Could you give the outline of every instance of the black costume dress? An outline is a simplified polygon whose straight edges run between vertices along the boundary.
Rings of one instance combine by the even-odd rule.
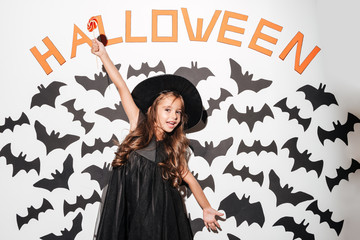
[[[178,190],[172,186],[170,182],[163,179],[161,175],[161,168],[157,163],[163,161],[165,157],[161,141],[157,143],[154,139],[146,148],[132,152],[126,164],[121,167],[114,168],[109,183],[105,200],[102,207],[96,237],[99,240],[188,240],[193,239],[189,221],[184,210],[182,198]]]

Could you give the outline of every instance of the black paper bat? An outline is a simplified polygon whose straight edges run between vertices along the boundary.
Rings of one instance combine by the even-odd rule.
[[[246,112],[247,113],[241,113],[236,110],[233,104],[229,107],[227,118],[228,116],[228,121],[229,123],[231,119],[236,119],[240,125],[243,121],[244,122],[248,125],[251,133],[253,129],[256,122],[263,122],[264,118],[268,116],[269,117],[274,118],[273,114],[269,106],[266,104],[262,107],[260,111],[256,112],[254,112],[254,108],[253,107],[249,108],[247,105]]]
[[[104,163],[103,168],[99,168],[99,167],[95,165],[91,165],[81,172],[84,173],[89,173],[90,175],[91,180],[93,180],[97,181],[101,189],[102,190],[108,183],[111,173],[110,167],[110,163]]]
[[[66,201],[64,201],[64,216],[65,216],[70,212],[75,212],[76,209],[80,208],[84,210],[87,204],[93,204],[97,202],[101,202],[101,198],[99,194],[95,191],[94,191],[91,197],[87,199],[85,199],[81,194],[79,197],[78,195],[74,204],[71,204]]]
[[[52,175],[52,179],[47,179],[45,178],[38,181],[32,186],[36,187],[46,189],[51,192],[55,189],[60,188],[64,188],[69,190],[68,179],[69,181],[70,176],[74,173],[73,164],[73,157],[69,154],[63,164],[63,169],[61,173],[57,170],[53,173],[50,175]]]
[[[35,219],[38,220],[38,217],[40,213],[44,213],[48,210],[50,209],[54,209],[50,202],[45,199],[43,199],[42,205],[38,208],[37,209],[32,206],[27,209],[28,210],[28,214],[25,216],[24,217],[17,215],[16,216],[18,228],[20,230],[23,225],[28,223],[31,219]]]
[[[218,145],[219,146],[214,147],[213,142],[209,143],[205,142],[205,147],[202,146],[197,140],[191,139],[190,140],[190,148],[193,150],[194,156],[200,156],[202,157],[211,165],[214,159],[220,156],[224,156],[233,143],[233,138],[231,137],[229,138],[221,141]]]
[[[201,232],[205,226],[204,223],[203,219],[201,218],[192,219],[190,214],[189,213],[190,224],[193,235],[194,235],[194,237],[197,232]]]
[[[94,122],[89,122],[85,121],[83,117],[84,117],[85,113],[84,109],[76,110],[74,106],[75,100],[76,99],[73,99],[63,103],[62,105],[66,107],[68,111],[74,115],[73,121],[80,121],[81,125],[85,130],[85,134],[87,134],[93,127],[94,126]]]
[[[300,109],[296,107],[296,106],[290,109],[286,104],[287,98],[284,98],[274,105],[274,106],[279,108],[284,112],[289,114],[289,120],[290,120],[294,119],[298,121],[299,124],[303,126],[304,130],[305,132],[309,126],[311,122],[311,118],[303,118],[299,116],[299,113]]]
[[[305,220],[303,220],[300,224],[296,223],[293,217],[284,217],[280,219],[272,226],[282,226],[284,227],[286,232],[292,232],[294,235],[293,240],[297,239],[308,240],[314,240],[314,234],[310,233],[306,230],[309,224],[305,225],[304,224]]]
[[[98,92],[104,96],[107,88],[113,83],[108,79],[108,75],[101,72],[98,74],[100,75],[94,74],[94,80],[93,80],[86,76],[75,76],[75,78],[76,82],[86,89],[87,91],[94,90],[98,91]],[[120,68],[120,64],[116,64],[118,65],[114,65],[119,69]]]
[[[274,140],[267,146],[263,146],[260,141],[261,140],[255,140],[252,146],[247,146],[241,139],[241,141],[238,148],[237,153],[238,154],[242,152],[248,153],[253,152],[254,152],[258,155],[260,155],[261,152],[264,151],[268,153],[272,152],[276,154],[277,154],[277,146]]]
[[[106,118],[110,121],[119,120],[117,119],[123,120],[127,122],[129,122],[128,118],[125,112],[121,103],[119,101],[119,104],[115,104],[115,109],[109,108],[108,107],[97,110],[95,113],[100,115]]]
[[[262,186],[264,178],[264,174],[262,172],[258,174],[254,175],[250,173],[249,168],[250,167],[242,166],[244,167],[240,170],[235,169],[233,161],[231,161],[222,174],[229,173],[233,176],[240,176],[243,181],[248,178],[254,182],[260,183],[258,184],[261,186]]]
[[[32,97],[31,106],[30,108],[37,106],[41,107],[43,105],[48,105],[52,107],[55,107],[55,102],[56,98],[60,95],[60,88],[67,85],[65,83],[54,81],[49,84],[46,88],[42,85],[38,86],[39,93],[36,94]]]
[[[294,171],[300,168],[303,168],[308,172],[312,170],[317,172],[319,178],[323,169],[323,160],[316,161],[312,161],[309,159],[312,153],[308,153],[308,149],[301,153],[298,149],[297,146],[298,137],[294,137],[294,138],[288,140],[282,147],[282,149],[288,148],[289,152],[289,158],[293,158],[294,159],[294,163],[293,167],[291,171]]]
[[[255,81],[252,80],[253,76],[253,74],[249,74],[247,71],[244,75],[242,72],[242,68],[237,62],[230,58],[231,75],[230,77],[237,83],[238,89],[238,94],[246,90],[250,90],[255,92],[259,92],[259,91],[268,87],[272,84],[272,81],[263,79],[259,79]]]
[[[114,141],[118,141],[116,136],[114,134],[109,141],[105,142],[104,142],[99,138],[95,139],[95,141],[94,145],[88,145],[84,142],[83,141],[81,152],[83,158],[86,154],[90,154],[96,151],[99,151],[103,153],[103,150],[107,147],[112,147],[116,144],[115,143]]]
[[[328,139],[334,142],[338,138],[342,140],[347,146],[348,144],[348,140],[347,136],[349,132],[354,131],[354,125],[358,123],[360,123],[360,119],[352,114],[348,112],[348,118],[346,122],[342,125],[339,120],[338,123],[333,122],[334,129],[329,131],[325,130],[320,127],[318,127],[318,136],[320,141],[324,146],[324,141]]]
[[[228,232],[227,236],[229,240],[242,240],[240,238],[236,237],[236,236],[229,233]]]
[[[45,145],[47,153],[48,154],[52,151],[59,148],[64,150],[71,144],[75,142],[81,138],[78,136],[68,134],[63,136],[64,137],[59,137],[60,133],[55,133],[54,129],[49,135],[46,130],[45,126],[42,125],[39,121],[35,121],[34,127],[36,132],[37,138],[40,141]]]
[[[312,212],[316,215],[320,216],[320,223],[324,222],[328,223],[329,226],[336,231],[338,236],[340,235],[343,225],[344,221],[343,220],[338,222],[336,222],[331,219],[333,213],[328,210],[327,210],[324,212],[321,211],[318,207],[318,201],[316,200],[309,205],[306,210],[308,210]]]
[[[195,174],[194,176],[197,180],[199,184],[202,188],[202,189],[206,189],[204,188],[209,187],[214,193],[215,191],[215,185],[214,180],[211,174],[206,178],[202,180],[199,180],[198,178],[198,174]]]
[[[81,213],[79,213],[73,220],[73,224],[71,229],[69,230],[66,229],[61,231],[61,235],[60,236],[54,235],[56,234],[51,233],[45,236],[41,237],[42,240],[72,240],[76,238],[77,234],[81,232],[82,230],[82,223],[83,217]]]
[[[221,88],[221,90],[220,97],[218,99],[214,99],[210,98],[208,102],[209,106],[209,108],[207,110],[208,116],[211,116],[214,110],[219,109],[220,111],[220,106],[219,106],[221,102],[225,101],[227,97],[232,96],[232,94],[225,89]]]
[[[5,122],[3,126],[2,124],[0,127],[0,133],[3,133],[6,129],[10,129],[8,130],[13,131],[15,127],[16,126],[20,126],[24,124],[30,124],[27,115],[24,113],[23,112],[19,119],[14,121],[11,117],[5,118]]]
[[[137,77],[138,76],[141,74],[144,74],[147,78],[151,72],[161,72],[166,73],[165,67],[162,61],[161,61],[154,67],[150,67],[147,62],[143,63],[142,64],[140,68],[141,69],[135,69],[130,65],[129,64],[127,77],[128,79],[133,76]]]
[[[360,170],[360,163],[357,161],[353,159],[352,160],[351,166],[347,169],[345,169],[341,167],[336,170],[337,174],[335,178],[326,177],[326,181],[330,191],[332,191],[333,188],[341,182],[341,180],[349,180],[349,176],[351,173],[355,173],[359,168]]]
[[[229,173],[234,176],[240,176],[243,181],[244,181],[248,178],[254,182],[260,183],[258,184],[261,186],[263,184],[264,176],[262,172],[259,172],[261,173],[255,175],[250,173],[249,168],[250,167],[244,166],[243,166],[241,170],[237,170],[234,166],[233,161],[229,163],[229,164],[224,171],[223,174],[228,173]]]
[[[240,200],[234,192],[220,202],[219,209],[224,210],[226,214],[226,218],[235,217],[237,223],[237,227],[241,225],[245,221],[250,225],[256,223],[262,227],[265,221],[263,209],[261,203],[259,202],[250,203],[249,200],[250,197],[246,198],[244,195],[241,200]]]
[[[14,177],[19,171],[23,170],[26,172],[30,172],[28,171],[35,170],[38,174],[39,176],[40,172],[40,159],[38,158],[30,162],[26,161],[26,155],[23,156],[23,155],[22,151],[18,156],[14,156],[12,152],[11,151],[11,144],[9,143],[2,148],[0,152],[0,157],[2,156],[6,158],[6,161],[7,165],[13,165],[13,172],[12,176]]]
[[[195,176],[193,171],[192,173],[197,180],[199,184],[203,190],[208,187],[214,192],[215,192],[215,183],[213,178],[211,174],[206,178],[203,180],[199,180],[198,178],[198,174],[195,174]],[[186,195],[188,199],[190,197],[192,193],[189,187],[189,185],[183,182],[182,184],[186,186],[187,188]]]
[[[305,99],[310,101],[311,105],[312,104],[314,112],[317,108],[318,108],[323,105],[330,106],[331,104],[335,104],[338,105],[338,104],[335,97],[332,93],[326,92],[325,91],[326,84],[322,85],[320,82],[320,85],[318,89],[310,85],[306,85],[298,89],[297,91],[303,92],[305,95]]]
[[[314,198],[312,196],[306,193],[300,191],[298,192],[292,193],[293,187],[289,187],[287,183],[284,187],[281,186],[279,177],[276,174],[272,169],[269,174],[269,181],[270,179],[269,189],[275,194],[277,201],[276,205],[278,206],[285,203],[289,203],[295,206],[300,203],[306,201],[311,200]]]
[[[177,75],[181,76],[187,79],[192,82],[195,86],[202,80],[207,80],[207,78],[214,75],[208,68],[204,67],[198,68],[197,63],[198,62],[193,63],[192,61],[191,65],[191,68],[185,67],[180,67],[180,68],[176,70],[174,74]]]

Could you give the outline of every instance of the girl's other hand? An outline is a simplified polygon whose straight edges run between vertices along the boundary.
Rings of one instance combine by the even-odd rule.
[[[220,217],[224,215],[225,214],[221,213],[210,207],[208,208],[203,209],[203,218],[205,226],[209,229],[214,230],[212,231],[217,231],[217,229],[221,229],[219,224],[217,220],[216,221],[216,216]]]
[[[104,55],[105,53],[106,55],[106,51],[104,46],[102,42],[98,41],[97,39],[93,39],[92,42],[91,52],[95,55],[100,57]]]

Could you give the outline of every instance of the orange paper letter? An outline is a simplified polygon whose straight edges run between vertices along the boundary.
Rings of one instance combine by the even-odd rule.
[[[155,42],[177,42],[178,40],[178,11],[176,10],[153,10],[152,13],[152,41]],[[172,35],[169,37],[162,37],[158,36],[158,16],[160,15],[170,15],[172,18]]]
[[[72,45],[71,58],[72,58],[76,57],[76,53],[77,49],[78,46],[83,44],[86,43],[91,47],[92,43],[90,38],[83,32],[74,24],[73,40]],[[82,37],[79,39],[77,38],[78,34]]]
[[[214,27],[216,22],[220,16],[221,12],[220,10],[216,10],[211,20],[211,21],[204,34],[204,36],[202,36],[203,19],[202,18],[198,18],[197,20],[197,24],[196,37],[194,35],[193,29],[191,25],[188,13],[186,8],[181,8],[184,19],[189,38],[192,41],[201,41],[206,42],[208,39]]]
[[[244,28],[236,27],[237,26],[228,25],[228,22],[229,18],[234,18],[240,20],[247,21],[248,17],[248,16],[232,12],[225,11],[218,38],[218,42],[220,42],[233,45],[236,46],[241,46],[241,41],[233,40],[235,39],[230,39],[225,37],[225,32],[227,31],[236,32],[234,33],[244,34]]]
[[[283,27],[268,21],[264,19],[261,19],[250,42],[249,47],[250,48],[269,56],[273,55],[272,54],[272,51],[261,46],[257,45],[257,41],[259,38],[263,40],[271,43],[275,45],[276,45],[278,39],[275,38],[265,34],[260,31],[263,29],[264,25],[280,32],[282,31]]]
[[[62,55],[61,54],[52,42],[48,37],[46,37],[42,40],[49,50],[44,54],[41,54],[37,48],[35,46],[30,49],[30,50],[41,66],[47,75],[51,73],[53,71],[49,65],[46,60],[51,56],[54,56],[57,61],[58,61],[60,65],[64,64],[66,62]]]
[[[279,56],[280,59],[284,60],[292,48],[297,44],[295,60],[295,64],[294,68],[298,73],[302,74],[303,72],[320,50],[319,46],[315,46],[314,48],[301,64],[300,63],[300,58],[302,46],[304,35],[300,32],[298,32],[295,36],[285,48],[281,54]]]
[[[145,37],[135,37],[131,36],[131,11],[127,10],[129,11],[126,11],[126,28],[125,41],[128,42],[147,42],[147,38]]]

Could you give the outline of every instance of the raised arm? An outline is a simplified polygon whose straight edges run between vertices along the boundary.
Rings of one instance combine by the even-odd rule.
[[[212,208],[205,195],[201,187],[198,182],[195,178],[190,171],[187,171],[183,177],[183,180],[188,184],[198,203],[203,210],[203,218],[205,226],[209,229],[210,228],[214,231],[216,231],[218,227],[220,230],[220,226],[217,220],[216,221],[216,216],[223,216],[224,214],[219,212]]]
[[[135,129],[137,125],[137,122],[139,113],[139,109],[136,105],[126,84],[118,70],[113,63],[105,49],[104,45],[96,39],[92,39],[92,45],[91,52],[100,58],[105,68],[108,75],[117,88],[120,95],[121,102],[127,116],[129,120],[130,126],[131,131]]]

